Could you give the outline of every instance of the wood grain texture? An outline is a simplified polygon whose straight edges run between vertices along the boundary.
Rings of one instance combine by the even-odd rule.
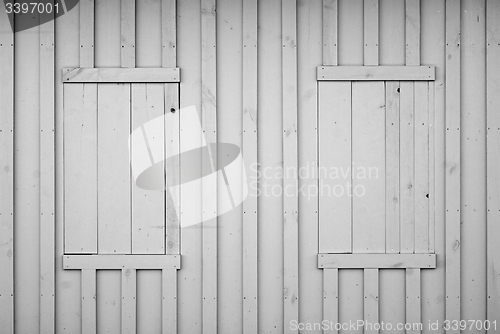
[[[399,82],[386,82],[386,122],[385,139],[386,151],[385,160],[386,170],[385,174],[386,182],[385,186],[386,196],[385,202],[386,208],[386,221],[385,225],[386,241],[386,253],[400,253],[400,166],[399,162],[400,152],[400,131],[399,127],[400,117],[400,91]]]
[[[375,65],[375,66],[379,64],[379,0],[364,0],[363,8],[364,18],[363,30],[364,48],[364,55],[363,59],[364,65]]]
[[[461,187],[460,128],[461,117],[460,82],[461,72],[460,63],[460,11],[460,3],[452,0],[446,0],[446,77],[445,81],[446,87],[446,182],[446,288],[446,320],[461,320],[460,312],[461,296],[460,286],[461,279],[460,275],[461,251],[461,216],[460,207],[461,203],[460,194]],[[458,333],[460,330],[451,330],[447,333]]]
[[[142,269],[180,269],[180,255],[100,255],[63,255],[63,269],[120,269],[129,268]]]
[[[500,147],[498,144],[500,141],[500,116],[498,112],[500,109],[500,97],[498,93],[500,86],[500,66],[497,60],[500,55],[500,23],[498,19],[500,12],[500,5],[497,1],[487,0],[487,7],[487,115],[487,293],[488,297],[487,302],[487,319],[492,322],[496,320],[500,324],[500,276],[498,270],[500,266],[500,247],[498,240],[500,233],[500,228],[498,224],[500,220],[500,205],[499,201],[500,195]]]
[[[283,133],[283,168],[296,170],[298,166],[297,121],[297,42],[296,9],[297,4],[294,0],[284,2],[282,8],[282,79]],[[292,330],[289,325],[291,321],[298,321],[299,314],[298,309],[299,299],[298,292],[298,229],[298,182],[296,178],[285,175],[283,179],[283,248],[284,256],[283,260],[284,270],[283,274],[284,308],[284,333],[298,332]]]
[[[217,304],[217,281],[217,218],[207,219],[208,215],[213,216],[217,211],[217,177],[213,178],[204,178],[202,182],[202,214],[203,228],[202,232],[203,246],[203,264],[202,268],[203,278],[203,312],[203,334],[217,333],[217,319],[218,315]],[[201,70],[202,108],[202,126],[207,143],[217,143],[217,116],[216,112],[217,98],[216,69],[217,65],[216,46],[216,0],[201,0],[201,32],[202,42],[201,57],[202,61]],[[217,169],[217,152],[209,152],[208,160],[211,164],[212,171]]]
[[[130,131],[130,84],[100,84],[98,88],[98,196],[98,254],[130,254],[132,242],[131,233],[131,178],[128,143]]]
[[[435,66],[317,66],[317,80],[350,81],[401,81],[405,80],[418,81],[422,80],[424,81],[435,80]]]
[[[348,189],[352,187],[351,154],[351,82],[319,82],[319,170],[318,174],[320,194],[319,201],[319,253],[352,253],[352,197],[348,193]]]
[[[318,254],[318,268],[352,268],[350,269],[359,268],[365,269],[370,268],[428,268],[432,269],[436,267],[436,254],[391,254],[381,253],[377,254],[373,253],[357,253],[355,254]]]
[[[245,171],[249,180],[258,182],[258,176],[256,168],[258,161],[258,114],[257,105],[258,101],[257,90],[257,31],[258,27],[257,12],[257,0],[243,0],[243,43],[242,104],[243,116],[242,114],[243,129],[242,152],[245,162]],[[257,187],[250,185],[248,195],[243,204],[243,271],[243,333],[254,333],[258,331],[258,222],[258,204]]]
[[[180,82],[180,69],[176,68],[63,68],[63,81],[66,83],[81,83],[85,82],[102,83],[155,83]]]
[[[55,286],[56,282],[55,273],[55,156],[55,76],[55,38],[54,19],[40,26],[40,114],[40,186],[39,190],[40,202],[40,326],[41,333],[53,333],[55,329]],[[45,14],[53,17],[55,13]]]
[[[323,0],[323,9],[322,13],[323,25],[323,65],[338,65],[338,0]]]
[[[0,174],[0,265],[1,269],[0,274],[0,328],[11,334],[14,330],[14,34],[7,19],[0,13],[0,56],[2,63],[0,67],[0,98],[2,102],[0,106],[0,156],[2,172]]]

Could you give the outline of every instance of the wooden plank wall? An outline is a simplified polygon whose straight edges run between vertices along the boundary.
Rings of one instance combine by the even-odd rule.
[[[115,67],[121,66],[121,13],[119,1],[98,2],[92,9],[92,1],[81,0],[79,6],[54,21],[56,46],[55,59],[55,195],[50,168],[52,142],[50,112],[50,74],[45,65],[50,63],[50,42],[45,41],[50,24],[13,34],[1,15],[0,51],[2,59],[15,59],[0,64],[2,102],[0,114],[1,173],[0,178],[0,251],[0,282],[0,324],[9,332],[15,322],[17,332],[37,333],[55,328],[58,332],[76,333],[94,328],[119,333],[121,296],[120,271],[63,271],[61,260],[64,245],[63,222],[63,116],[61,68],[78,66]],[[434,142],[435,176],[435,188],[428,191],[435,194],[434,222],[436,243],[428,247],[438,255],[437,269],[421,271],[421,319],[424,324],[454,318],[499,321],[500,303],[498,277],[495,270],[500,254],[497,246],[499,210],[498,177],[498,83],[499,13],[497,0],[462,1],[420,0],[420,64],[437,66],[434,94]],[[216,24],[217,60],[210,63],[217,65],[217,139],[240,145],[249,152],[258,141],[258,151],[247,158],[260,164],[260,170],[275,171],[284,161],[289,165],[318,166],[316,66],[323,63],[333,65],[364,65],[363,0],[324,0],[304,1],[291,2],[218,0]],[[329,270],[325,277],[317,267],[319,198],[301,193],[288,204],[282,195],[263,194],[256,199],[257,215],[240,208],[218,218],[217,255],[204,253],[208,235],[199,228],[183,229],[181,236],[183,267],[178,273],[178,333],[202,333],[204,294],[217,297],[204,305],[217,305],[208,318],[207,332],[216,327],[219,333],[252,332],[256,325],[259,332],[281,333],[292,328],[286,321],[319,322],[340,303],[339,321],[362,317],[363,293],[363,270]],[[135,60],[137,67],[171,66],[169,54],[176,50],[178,67],[182,68],[180,106],[195,105],[201,116],[202,104],[202,4],[200,0],[177,1],[177,42],[162,33],[162,7],[159,2],[136,1],[136,25]],[[406,65],[405,18],[405,2],[393,0],[379,0],[379,65]],[[155,271],[139,271],[136,276],[137,315],[136,326],[141,332],[161,332],[162,316],[161,281],[175,279]],[[379,272],[379,321],[405,321],[405,274],[382,268]],[[293,108],[284,108],[284,98],[283,80],[296,73],[297,148],[284,150],[283,111],[293,118]],[[298,212],[298,251],[283,228],[283,213],[295,204]],[[55,284],[51,278],[50,231],[51,196],[55,196]],[[260,189],[282,186],[283,179],[261,174]],[[296,51],[289,53],[281,32],[296,32]],[[257,127],[244,117],[244,105],[258,109]],[[93,27],[86,28],[80,17],[96,10],[95,41]],[[293,305],[284,299],[284,286],[293,290],[302,297]],[[203,262],[209,259],[218,266],[210,269],[210,281],[203,282]],[[202,219],[201,198],[193,200],[197,209],[182,213]],[[97,324],[88,323],[82,328],[81,317],[86,314],[97,314]],[[338,18],[324,29],[330,32],[323,41],[323,16]],[[302,178],[296,187],[315,185],[315,179]],[[242,228],[244,223],[257,221],[256,230]],[[242,133],[246,126],[257,131],[257,135]],[[55,299],[55,318],[50,318],[51,304]],[[331,48],[323,58],[324,43]],[[249,49],[250,41],[257,41],[255,49]],[[252,258],[245,256],[245,250],[252,250]],[[285,246],[296,254],[283,253]],[[40,283],[40,274],[50,279]],[[97,291],[102,299],[93,299]],[[81,275],[88,284],[81,285]]]

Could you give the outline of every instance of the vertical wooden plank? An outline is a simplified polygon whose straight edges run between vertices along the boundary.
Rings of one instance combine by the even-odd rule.
[[[166,157],[174,157],[180,153],[180,138],[179,85],[171,83],[164,86],[165,108],[165,113],[169,116],[165,118],[165,141]],[[180,207],[180,191],[179,186],[171,189],[167,189],[166,196],[166,209],[167,214],[166,219],[167,223],[166,250],[166,254],[180,254],[180,216],[176,209]],[[172,160],[176,163],[171,162],[166,165],[167,184],[180,184],[180,167],[179,160]]]
[[[161,4],[162,18],[162,67],[176,67],[176,46],[177,42],[176,33],[176,0],[162,0]]]
[[[0,98],[1,102],[0,107],[0,156],[2,163],[0,177],[0,265],[1,269],[0,274],[0,327],[9,333],[14,333],[14,210],[14,34],[7,19],[6,14],[2,13],[0,23],[0,57],[2,61],[0,68]]]
[[[97,292],[96,304],[97,314],[97,333],[121,333],[122,315],[121,309],[122,303],[122,288],[121,286],[122,270],[97,270],[96,274],[97,278],[96,288]]]
[[[242,106],[243,113],[242,117],[243,127],[242,153],[245,161],[245,169],[248,179],[258,181],[258,175],[255,167],[258,162],[258,141],[257,80],[257,0],[243,0],[243,39]],[[243,284],[243,333],[254,333],[258,331],[258,313],[257,309],[258,303],[258,225],[257,188],[252,186],[248,188],[249,193],[243,204]]]
[[[338,34],[339,38],[338,43],[338,64],[343,66],[348,65],[363,65],[363,59],[364,47],[363,40],[363,0],[352,0],[348,1],[342,1],[338,2]]]
[[[137,284],[136,312],[137,316],[136,331],[138,333],[161,333],[162,329],[162,311],[163,297],[161,292],[162,290],[162,270],[137,270],[137,276],[136,280]]]
[[[386,239],[385,253],[400,253],[400,167],[399,163],[400,149],[400,131],[399,127],[400,117],[400,84],[396,81],[388,81],[386,84],[386,152],[385,160],[386,168],[386,186],[385,184],[386,197],[385,201],[386,207],[386,223],[385,227]]]
[[[319,83],[319,170],[318,174],[320,194],[319,199],[319,253],[352,253],[352,196],[347,192],[352,186],[351,163],[351,82],[329,82],[325,81]]]
[[[379,65],[405,65],[405,1],[397,0],[379,0],[379,11],[380,15],[379,20],[380,25],[379,28]]]
[[[414,168],[415,188],[414,192],[415,200],[415,253],[429,253],[429,210],[428,202],[429,192],[429,126],[428,122],[429,116],[429,99],[428,82],[414,82],[414,115],[415,119],[414,124]]]
[[[385,253],[385,87],[384,82],[352,82],[352,152],[353,180],[352,195],[353,203],[352,207],[353,223],[353,253]]]
[[[65,248],[64,253],[83,253],[90,254],[97,253],[97,84],[72,84],[64,86],[64,133],[65,199]]]
[[[323,0],[323,10],[322,14],[323,24],[323,65],[338,65],[338,0]]]
[[[460,149],[460,113],[461,109],[460,96],[460,2],[451,0],[446,0],[446,77],[445,81],[446,87],[446,191],[446,320],[461,320],[460,313],[460,248],[460,234],[461,224],[460,201],[461,178]],[[460,330],[449,330],[448,333],[458,333]]]
[[[147,123],[164,115],[164,105],[163,84],[131,84],[132,100],[131,126],[133,130],[140,129],[143,137],[131,136],[131,161],[138,159],[144,159],[149,165],[162,164],[165,158],[164,143],[164,132],[163,121]],[[160,190],[153,191],[140,188],[133,182],[132,187],[132,254],[165,254],[165,195],[164,188],[165,180],[161,180],[162,184],[158,185]],[[146,145],[146,151],[144,156],[134,156],[134,152],[141,150],[133,148],[138,145]]]
[[[364,22],[363,26],[364,32],[363,36],[364,40],[364,65],[378,65],[379,61],[379,37],[378,33],[379,29],[379,0],[364,0]]]
[[[121,35],[121,1],[95,1],[95,20],[94,33],[95,41],[94,45],[95,57],[95,67],[121,67],[121,61],[122,46]]]
[[[487,319],[491,322],[496,321],[500,324],[500,278],[498,270],[500,267],[500,246],[498,242],[500,235],[500,227],[498,223],[500,219],[500,145],[497,145],[500,141],[500,97],[498,93],[500,89],[500,65],[498,62],[500,55],[500,22],[497,17],[500,17],[500,4],[498,1],[488,0],[486,9],[487,19],[487,68],[486,72],[487,76],[487,296]]]
[[[135,4],[135,0],[122,0],[121,3],[121,67],[135,67]]]
[[[203,265],[202,269],[203,275],[203,333],[217,333],[217,227],[217,218],[207,219],[217,213],[217,178],[204,178],[202,182],[202,206],[203,228],[202,232],[203,244]],[[216,0],[202,0],[201,6],[202,64],[202,125],[207,143],[217,143],[216,91]],[[216,170],[217,156],[216,152],[208,152],[212,170]]]
[[[412,327],[411,329],[406,331],[406,333],[413,333],[411,334],[421,333],[421,330],[412,326],[421,323],[421,299],[420,295],[421,289],[421,282],[420,269],[406,269],[406,323],[410,324]]]
[[[93,68],[94,66],[94,0],[79,0],[80,12],[80,67],[84,67]]]
[[[40,187],[39,191],[40,201],[40,329],[41,333],[54,333],[55,329],[55,212],[55,139],[54,135],[55,127],[55,85],[54,76],[55,72],[54,45],[55,34],[54,25],[54,12],[40,15],[52,20],[40,26],[40,147]]]
[[[136,333],[136,269],[124,269],[123,268],[121,278],[122,303],[121,310],[121,333]]]
[[[296,0],[282,2],[282,84],[283,94],[282,98],[283,108],[283,170],[296,170],[298,166],[297,135],[297,73]],[[287,174],[283,179],[283,210],[284,274],[283,278],[284,290],[284,333],[290,333],[294,332],[289,325],[293,321],[298,321],[298,241],[298,185],[297,178]]]
[[[96,307],[96,269],[86,269],[81,271],[81,308],[82,334],[89,334],[96,333],[97,329],[96,316],[97,318]]]
[[[323,269],[323,320],[327,321],[334,324],[339,323],[339,290],[338,273],[338,269]],[[337,333],[339,332],[335,327],[328,330],[324,330],[323,333]]]
[[[162,333],[170,333],[174,334],[177,333],[177,270],[169,269],[163,269],[162,272]]]
[[[364,319],[364,293],[363,289],[364,269],[343,269],[339,271],[339,323],[355,323],[361,319]],[[359,328],[351,329],[350,332],[359,334],[363,333],[363,329]]]
[[[400,83],[400,218],[400,237],[401,253],[413,253],[415,245],[414,196],[414,103],[413,82],[405,81]]]
[[[435,223],[436,215],[435,211],[436,207],[435,174],[435,147],[436,143],[435,138],[435,122],[436,124],[435,115],[435,82],[429,82],[429,101],[428,105],[429,111],[429,152],[428,156],[429,164],[429,178],[428,203],[429,237],[429,243],[428,245],[429,253],[435,253]]]
[[[405,26],[406,52],[406,65],[420,65],[420,0],[406,0],[406,22]]]
[[[99,84],[98,89],[98,189],[98,254],[131,254],[131,188],[128,140],[130,132],[130,84]]]
[[[364,312],[365,328],[364,333],[380,333],[376,325],[380,323],[379,320],[379,269],[364,269]]]

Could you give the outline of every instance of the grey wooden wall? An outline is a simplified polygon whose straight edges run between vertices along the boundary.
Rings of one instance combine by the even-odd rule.
[[[498,243],[500,232],[500,0],[420,0],[420,64],[436,66],[434,137],[435,182],[434,201],[436,270],[422,270],[421,315],[425,333],[433,333],[424,324],[447,319],[496,320],[500,327],[500,249]],[[78,6],[51,23],[13,34],[4,13],[0,13],[0,331],[22,333],[79,333],[82,329],[80,271],[63,270],[63,119],[62,68],[80,66],[80,14]],[[315,165],[318,160],[318,99],[316,67],[323,64],[323,0],[264,0],[254,1],[217,0],[216,21],[206,13],[213,13],[210,0],[177,0],[177,67],[181,68],[180,107],[195,105],[201,116],[207,107],[206,91],[216,91],[216,133],[218,141],[239,144],[263,168]],[[218,218],[219,229],[215,233],[193,228],[181,231],[182,269],[178,271],[178,333],[275,333],[290,332],[290,321],[319,322],[323,320],[323,272],[316,266],[319,249],[319,198],[300,195],[296,197],[262,196]],[[137,0],[136,5],[136,67],[162,67],[161,0]],[[405,65],[405,3],[414,1],[379,0],[379,65]],[[120,67],[120,0],[95,2],[95,67]],[[363,0],[338,0],[338,65],[363,65]],[[143,270],[137,272],[137,333],[161,333],[161,271]],[[97,274],[97,331],[120,333],[121,297],[120,271],[99,270]],[[405,272],[381,268],[379,292],[379,320],[405,322]],[[353,269],[339,273],[341,313],[362,310],[363,270]],[[257,110],[258,120],[255,126],[245,116],[244,110]],[[261,177],[261,184],[282,185],[283,179]],[[299,179],[292,187],[315,185],[316,179]],[[216,242],[216,252],[207,252],[207,242]],[[202,217],[201,205],[189,209]]]

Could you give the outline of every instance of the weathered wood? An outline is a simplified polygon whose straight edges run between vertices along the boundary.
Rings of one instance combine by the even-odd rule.
[[[180,255],[63,255],[63,269],[122,269],[126,268],[145,269],[180,269]]]
[[[352,228],[353,248],[353,253],[380,253],[385,251],[385,88],[383,82],[352,82],[352,160],[353,164],[352,211],[353,224]]]
[[[283,170],[291,169],[296,170],[298,166],[297,121],[297,29],[296,25],[297,4],[294,0],[284,2],[282,6],[282,81],[283,93],[282,97],[283,115]],[[297,178],[285,175],[283,179],[283,250],[284,254],[283,261],[284,270],[283,274],[284,308],[284,329],[285,333],[297,332],[288,327],[291,321],[298,321],[299,312],[298,259],[298,182]]]
[[[94,68],[94,12],[95,8],[94,4],[94,0],[79,0],[80,14],[80,25],[79,29],[80,33],[80,67]]]
[[[97,253],[97,84],[77,84],[75,85],[64,85],[64,166],[65,188],[64,196],[65,204],[65,210],[64,214],[65,220],[65,247],[64,252],[68,254],[73,253]]]
[[[379,0],[364,0],[364,5],[363,9],[364,17],[364,22],[363,26],[364,32],[363,36],[364,42],[364,65],[379,65]]]
[[[203,252],[202,270],[203,300],[202,310],[203,314],[203,333],[216,333],[218,312],[217,307],[217,237],[217,218],[207,219],[217,213],[217,177],[213,178],[203,178],[202,185],[202,214],[203,228],[202,232]],[[216,43],[216,0],[202,0],[201,5],[201,63],[202,125],[207,143],[217,143],[217,116],[216,112],[217,98],[216,70],[217,66]],[[204,166],[211,168],[214,172],[217,168],[217,152],[208,152],[209,156],[206,161],[210,161],[211,166]]]
[[[413,268],[411,269],[406,269],[406,323],[411,324],[413,327],[405,332],[413,334],[420,333],[423,332],[417,328],[414,328],[415,324],[419,324],[422,322],[421,315],[421,270]]]
[[[351,152],[351,82],[319,82],[319,169],[318,173],[320,194],[319,199],[319,253],[352,253],[352,197],[346,192],[352,185]]]
[[[322,13],[323,25],[323,65],[338,65],[338,0],[323,0],[323,9]]]
[[[165,129],[165,142],[166,148],[165,157],[174,157],[180,153],[180,125],[179,84],[167,84],[164,86],[165,110],[166,115],[164,127]],[[180,188],[176,187],[167,190],[166,208],[167,212],[166,219],[166,230],[167,234],[166,239],[166,254],[180,254],[180,213],[175,210],[180,207]],[[171,162],[165,165],[166,169],[167,183],[176,184],[180,184],[180,167],[179,160],[172,160],[176,163]]]
[[[245,162],[245,171],[250,182],[258,182],[258,176],[256,168],[258,161],[258,141],[257,78],[257,33],[258,17],[256,0],[243,0],[243,43],[242,102],[243,113],[242,117],[243,129],[242,152]],[[242,276],[243,282],[243,333],[254,333],[258,331],[258,222],[258,195],[256,186],[249,186],[247,198],[243,201],[243,272]]]
[[[429,268],[431,269],[436,268],[436,254],[393,254],[379,253],[381,254],[369,253],[364,254],[358,253],[356,254],[318,254],[318,268],[353,268],[362,268],[366,269],[371,268]]]
[[[96,269],[85,269],[81,271],[81,318],[82,334],[89,334],[96,333],[97,327],[96,320],[97,316],[96,301]]]
[[[176,6],[176,0],[162,0],[161,4],[162,26],[162,67],[176,67],[176,63],[177,53],[176,49],[177,45],[176,27],[177,23]]]
[[[121,333],[129,333],[131,334],[136,333],[136,296],[137,292],[136,273],[136,269],[124,268],[121,272],[121,289],[122,293],[121,310]]]
[[[385,202],[386,208],[385,230],[386,246],[386,253],[399,253],[400,249],[400,181],[399,175],[400,171],[399,159],[400,155],[400,131],[399,127],[400,113],[400,88],[399,82],[391,82],[386,82],[386,125],[385,129],[386,137],[385,174],[386,182],[385,186],[386,196]]]
[[[402,253],[413,253],[415,248],[415,219],[414,212],[415,208],[414,197],[414,185],[415,181],[414,176],[414,83],[406,81],[400,83],[400,218],[400,244]]]
[[[405,5],[406,13],[405,33],[406,47],[406,65],[420,65],[420,0],[406,0],[406,7]]]
[[[127,68],[131,68],[135,67],[135,23],[136,19],[135,10],[135,0],[123,0],[120,2],[121,6],[121,39],[120,37],[121,45],[121,67]]]
[[[415,253],[429,253],[429,123],[429,94],[427,82],[415,82],[414,86],[414,170],[415,188],[414,192],[415,200],[414,204],[415,208]]]
[[[460,1],[446,0],[446,77],[445,81],[446,87],[446,170],[446,251],[446,319],[452,321],[461,319],[460,312],[460,298],[461,294],[460,287],[461,275],[460,256],[461,249],[460,241],[461,218],[460,181],[461,168],[460,157],[460,112],[461,108],[460,97],[460,29]],[[448,333],[459,333],[459,330],[449,330]]]
[[[364,318],[366,325],[364,333],[379,333],[379,331],[374,328],[376,324],[380,324],[379,317],[379,270],[371,268],[369,269],[364,269],[364,282],[363,286],[364,290]]]
[[[177,269],[163,269],[162,272],[162,333],[168,333],[177,334]]]
[[[68,83],[81,83],[85,82],[90,83],[156,83],[180,82],[180,69],[176,68],[63,68],[63,82]]]
[[[435,80],[435,66],[317,66],[317,80],[322,81],[360,81],[364,80],[369,81],[401,81],[405,80],[420,81],[428,81]]]
[[[137,128],[141,133],[137,136],[130,136],[131,160],[134,164],[139,158],[149,165],[162,164],[165,158],[164,126],[162,121],[157,122],[153,120],[164,115],[164,91],[163,84],[132,84],[131,91],[131,128],[134,132]],[[138,175],[133,175],[134,179],[131,189],[132,247],[132,254],[165,254],[165,190],[152,191],[138,187],[135,181]],[[159,189],[164,189],[165,185],[164,177],[160,182]]]
[[[55,260],[56,256],[55,251],[55,127],[55,84],[54,71],[55,63],[55,51],[54,42],[55,38],[54,19],[40,26],[40,128],[40,186],[39,191],[40,217],[40,333],[53,333],[55,329]],[[45,14],[53,18],[55,13]]]
[[[0,326],[6,333],[13,333],[14,329],[14,34],[6,17],[2,17],[0,21],[0,58],[2,62],[0,66],[0,99],[3,103],[0,103],[0,159],[2,163],[2,173],[0,173],[0,269],[0,310]]]
[[[335,324],[339,322],[339,292],[338,271],[337,267],[332,269],[324,269],[323,272],[323,320],[330,322]],[[339,331],[334,328],[329,331],[324,331],[324,333],[338,333]]]
[[[113,84],[105,85],[98,85],[98,199],[98,254],[130,254],[132,241],[131,236],[131,178],[128,143],[130,132],[130,84]]]
[[[487,76],[487,232],[487,319],[492,322],[496,320],[500,324],[500,278],[497,268],[500,268],[500,245],[498,242],[500,235],[500,227],[498,223],[500,220],[500,205],[499,201],[500,195],[500,144],[500,115],[497,110],[500,110],[500,97],[498,93],[500,90],[500,65],[498,62],[500,55],[500,22],[498,18],[500,14],[500,5],[499,1],[487,0],[487,68],[486,72]]]

